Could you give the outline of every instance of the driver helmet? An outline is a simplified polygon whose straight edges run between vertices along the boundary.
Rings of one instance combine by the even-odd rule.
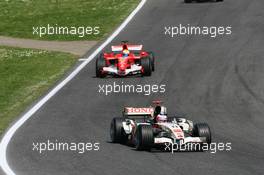
[[[154,113],[154,117],[156,122],[166,122],[167,120],[167,108],[163,106],[156,106]]]
[[[124,49],[123,52],[123,56],[127,57],[129,55],[130,51],[128,49]]]

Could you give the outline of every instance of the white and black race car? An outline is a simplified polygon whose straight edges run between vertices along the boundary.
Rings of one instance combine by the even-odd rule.
[[[159,105],[155,107],[144,108],[124,107],[123,117],[113,118],[111,123],[110,132],[111,141],[115,143],[130,144],[134,145],[137,150],[150,150],[153,148],[159,148],[165,146],[165,144],[182,145],[193,143],[200,144],[205,144],[203,143],[211,144],[211,133],[208,124],[204,123],[199,123],[193,124],[193,122],[185,118],[169,117],[164,121],[158,120],[158,117],[166,114],[166,108]],[[161,113],[163,108],[165,109],[165,112]]]

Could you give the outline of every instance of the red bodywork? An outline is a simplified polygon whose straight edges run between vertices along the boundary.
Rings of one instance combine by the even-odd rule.
[[[135,64],[140,61],[141,58],[149,55],[148,52],[142,50],[142,45],[137,45],[121,44],[123,45],[112,46],[112,52],[108,53],[104,53],[103,56],[106,62],[106,66],[114,65],[118,69],[120,74],[122,74],[123,71],[124,73],[126,69],[130,69],[131,67],[131,65]],[[126,49],[130,51],[130,52],[128,56],[126,57],[123,56],[123,50],[125,50]],[[140,70],[143,71],[145,70]]]

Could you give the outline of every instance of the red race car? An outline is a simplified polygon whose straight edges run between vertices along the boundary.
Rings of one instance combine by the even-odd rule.
[[[142,51],[143,45],[131,45],[126,42],[128,41],[124,41],[119,45],[113,46],[111,47],[112,51],[109,53],[103,53],[97,58],[96,63],[96,77],[98,77],[102,78],[108,76],[106,75],[111,75],[122,76],[140,74],[143,76],[151,76],[152,71],[154,71],[154,55],[152,52],[148,52],[143,50]]]

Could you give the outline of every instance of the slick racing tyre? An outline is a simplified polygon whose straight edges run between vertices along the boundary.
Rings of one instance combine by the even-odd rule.
[[[122,118],[115,117],[117,118],[113,118],[111,124],[110,129],[110,133],[111,141],[114,143],[126,143],[127,139],[127,135],[125,133],[125,131],[124,131],[122,122],[124,121],[126,121]]]
[[[198,123],[194,125],[193,131],[193,135],[196,137],[204,137],[206,138],[206,142],[204,143],[210,144],[211,142],[211,132],[209,127],[207,123]]]
[[[139,125],[137,128],[135,136],[136,137],[135,140],[136,143],[135,144],[137,150],[148,150],[150,151],[154,144],[154,139],[152,127],[151,125]]]
[[[141,65],[143,68],[143,74],[141,75],[146,76],[151,76],[152,71],[150,57],[145,57],[141,58]]]
[[[104,78],[106,75],[102,70],[104,69],[102,68],[106,66],[105,60],[103,56],[103,54],[99,54],[101,55],[96,59],[96,77]]]
[[[193,1],[191,0],[184,0],[185,3],[191,3]]]
[[[153,52],[149,52],[148,55],[149,53],[149,59],[150,57],[152,71],[155,71],[155,57]]]

